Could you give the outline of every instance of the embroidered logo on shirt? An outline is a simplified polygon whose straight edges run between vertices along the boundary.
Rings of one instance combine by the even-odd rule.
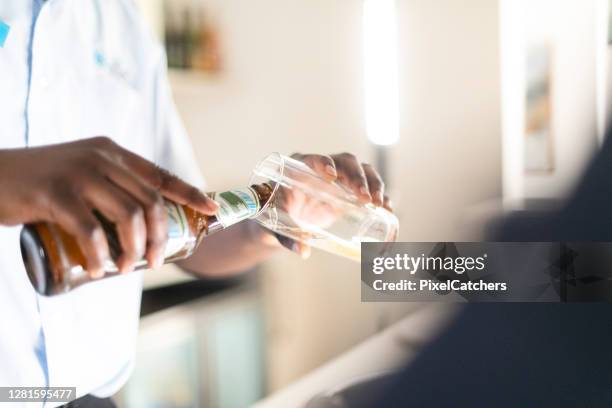
[[[121,64],[117,59],[111,59],[110,62],[108,57],[100,50],[94,50],[94,61],[97,66],[106,70],[115,77],[119,80],[124,82],[132,88],[137,89],[137,83],[131,71],[127,69],[125,65]]]
[[[94,53],[94,60],[97,65],[101,67],[102,67],[105,65],[106,61],[105,55],[100,51],[98,50],[97,49]]]
[[[10,30],[10,26],[2,21],[0,21],[0,47],[3,47],[5,43],[8,36]]]

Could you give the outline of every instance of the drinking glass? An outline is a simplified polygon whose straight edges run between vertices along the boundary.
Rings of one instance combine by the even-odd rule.
[[[397,240],[399,225],[397,217],[386,209],[369,204],[360,203],[357,198],[349,189],[338,183],[329,181],[319,176],[306,164],[278,153],[272,153],[260,162],[253,171],[250,184],[268,183],[274,189],[271,198],[264,206],[255,219],[261,225],[281,235],[317,248],[360,262],[362,242],[391,242]]]

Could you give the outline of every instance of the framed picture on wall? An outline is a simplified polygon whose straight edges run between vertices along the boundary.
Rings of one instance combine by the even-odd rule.
[[[612,0],[608,0],[609,5],[608,18],[608,38],[607,42],[609,46],[612,46]]]
[[[528,46],[526,62],[526,98],[524,156],[525,173],[550,173],[554,171],[554,150],[552,120],[552,66],[553,54],[552,47],[548,44],[537,44]]]

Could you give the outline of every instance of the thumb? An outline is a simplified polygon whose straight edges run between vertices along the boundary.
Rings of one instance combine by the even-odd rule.
[[[277,233],[274,234],[278,241],[282,246],[299,255],[303,259],[309,259],[311,252],[311,247],[308,245],[284,236]]]

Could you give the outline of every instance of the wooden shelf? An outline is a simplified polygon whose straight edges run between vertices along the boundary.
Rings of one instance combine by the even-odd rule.
[[[168,76],[173,89],[178,90],[196,90],[202,87],[216,87],[221,81],[220,74],[213,74],[201,71],[184,69],[169,68],[168,72]]]

